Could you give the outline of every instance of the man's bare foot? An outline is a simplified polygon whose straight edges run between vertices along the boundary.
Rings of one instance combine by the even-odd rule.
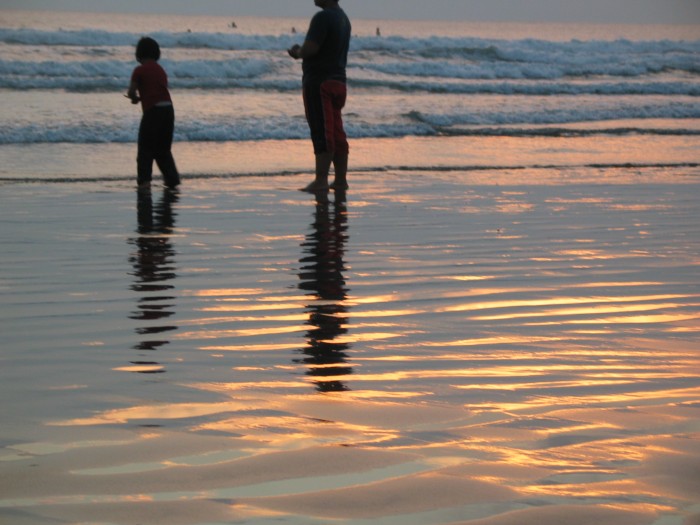
[[[300,190],[303,191],[313,193],[328,191],[329,187],[327,183],[317,182],[319,181],[314,181]]]

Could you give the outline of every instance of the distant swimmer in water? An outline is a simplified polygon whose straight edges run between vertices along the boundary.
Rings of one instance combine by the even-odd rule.
[[[237,28],[237,25],[235,21],[232,21],[230,25],[231,28]]]
[[[377,37],[381,37],[381,32],[380,27],[377,27],[376,30],[376,35]]]

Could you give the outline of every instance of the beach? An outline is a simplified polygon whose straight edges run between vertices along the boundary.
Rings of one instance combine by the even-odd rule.
[[[700,229],[700,95],[698,26],[604,26],[381,21],[383,38],[374,36],[378,21],[358,20],[352,46],[346,121],[351,147],[348,191],[314,194],[298,191],[311,181],[313,158],[299,93],[300,70],[284,50],[297,41],[305,20],[238,18],[235,32],[229,18],[40,13],[0,10],[0,90],[4,123],[0,138],[0,523],[11,525],[272,525],[700,525]],[[148,30],[162,43],[176,114],[174,155],[184,182],[176,192],[164,188],[157,172],[150,192],[135,189],[136,135],[140,113],[121,96],[134,66],[133,45]]]
[[[398,169],[352,172],[348,194],[317,197],[298,191],[310,174],[186,178],[180,191],[135,192],[133,181],[4,182],[1,195],[3,261],[2,446],[0,453],[0,515],[5,523],[239,523],[518,524],[529,523],[692,524],[698,521],[699,321],[697,201],[700,196],[699,169],[676,150],[675,165],[644,167],[643,159],[618,155],[617,167],[594,166],[595,162],[549,168],[546,155],[527,169]],[[416,147],[405,149],[407,165],[420,164]]]

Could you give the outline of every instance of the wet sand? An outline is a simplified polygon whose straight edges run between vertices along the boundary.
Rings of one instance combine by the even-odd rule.
[[[393,169],[352,173],[349,193],[319,198],[295,190],[308,182],[308,175],[192,179],[176,194],[158,188],[139,196],[127,181],[3,185],[0,200],[2,255],[0,521],[13,525],[54,523],[181,524],[297,524],[644,525],[690,525],[700,523],[700,351],[700,232],[698,228],[700,173],[697,167],[590,166],[517,169]]]

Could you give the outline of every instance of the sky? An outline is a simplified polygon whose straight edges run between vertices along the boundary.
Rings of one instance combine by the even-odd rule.
[[[366,19],[443,19],[448,20],[554,22],[700,24],[700,0],[340,0],[340,4],[354,17]],[[305,18],[316,10],[312,0],[86,0],[0,0],[0,8],[67,10],[82,11],[187,14],[237,16],[273,16]]]

